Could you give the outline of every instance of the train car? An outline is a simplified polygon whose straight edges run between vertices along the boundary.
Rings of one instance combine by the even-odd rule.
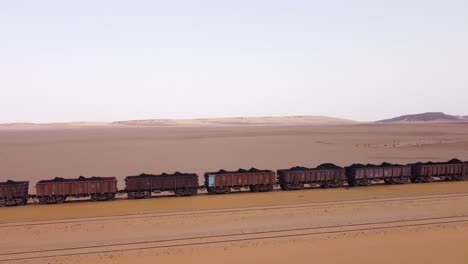
[[[39,181],[36,185],[36,197],[40,203],[46,204],[55,203],[63,203],[68,197],[79,198],[91,197],[92,200],[97,201],[105,201],[114,199],[117,193],[117,181],[115,177],[92,177],[88,178],[81,176],[79,178],[75,179],[54,178],[53,180],[45,180]]]
[[[361,164],[354,164],[345,168],[345,172],[348,184],[351,186],[368,186],[374,182],[383,181],[387,184],[401,184],[409,182],[411,177],[411,166],[386,163],[382,163],[381,165],[377,165],[369,164],[365,165]]]
[[[439,178],[440,180],[455,181],[459,181],[466,180],[468,172],[467,171],[467,164],[457,159],[453,159],[447,162],[433,162],[419,163],[411,164],[412,172],[411,181],[417,183],[425,183],[434,181],[435,178]]]
[[[168,174],[164,173],[159,175],[145,174],[141,174],[137,176],[127,176],[125,179],[126,186],[125,191],[129,199],[145,198],[149,198],[152,193],[173,192],[177,196],[189,196],[196,195],[198,191],[198,175],[193,173],[184,173],[176,172],[173,174]]]
[[[276,173],[270,170],[260,170],[253,168],[248,170],[240,169],[236,171],[229,171],[221,170],[217,172],[208,172],[204,174],[205,180],[205,186],[209,194],[222,194],[231,192],[231,189],[240,190],[243,188],[249,188],[253,192],[265,192],[272,191],[276,182]]]
[[[323,164],[315,168],[295,167],[288,169],[277,170],[278,182],[282,190],[298,190],[303,189],[305,184],[312,186],[320,186],[324,188],[331,187],[333,188],[342,186],[346,179],[345,176],[345,172],[344,168],[337,166],[333,164]]]
[[[465,161],[464,164],[464,173],[465,171],[464,175],[464,179],[467,180],[468,180],[468,161]]]
[[[5,182],[0,182],[0,207],[7,206],[22,205],[26,204],[29,197],[28,191],[29,187],[29,181],[22,181],[18,182],[9,180]]]

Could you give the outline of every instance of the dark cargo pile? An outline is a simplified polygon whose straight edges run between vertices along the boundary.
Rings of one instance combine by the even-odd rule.
[[[183,173],[176,171],[176,172],[172,174],[164,173],[156,175],[152,174],[147,174],[143,173],[139,175],[135,176],[129,176],[127,177],[138,178],[143,178],[160,177],[177,176],[198,176],[194,173]]]
[[[288,171],[307,171],[324,170],[330,170],[343,169],[343,168],[334,164],[330,163],[325,163],[320,165],[315,168],[310,168],[298,166],[288,169]]]
[[[44,180],[37,182],[40,183],[44,183],[61,182],[67,182],[86,181],[99,181],[103,180],[116,179],[113,177],[105,177],[93,176],[88,178],[83,176],[81,176],[75,179],[67,179],[59,177],[55,177],[54,179],[50,180]]]
[[[12,180],[8,180],[5,182],[0,182],[0,185],[5,185],[20,184],[24,182],[17,182]]]
[[[356,163],[358,164],[354,164],[346,168],[358,169],[361,168],[375,168],[392,167],[403,167],[408,165],[405,165],[395,164],[384,162],[383,163],[379,165],[371,164],[365,164],[367,165]]]
[[[423,162],[414,163],[414,165],[434,165],[451,164],[461,164],[464,162],[460,160],[453,158],[455,159],[452,159],[446,162],[431,162],[431,161],[423,163]]]
[[[210,174],[227,174],[244,173],[263,173],[272,172],[274,171],[268,170],[260,170],[255,168],[251,168],[248,170],[246,170],[241,168],[236,171],[227,171],[222,169],[217,172],[209,173]]]

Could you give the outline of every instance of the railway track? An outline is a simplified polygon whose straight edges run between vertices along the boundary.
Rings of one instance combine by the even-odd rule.
[[[195,246],[242,242],[312,236],[327,235],[344,233],[376,231],[400,228],[409,228],[431,226],[462,224],[468,223],[468,215],[461,216],[451,216],[432,218],[408,219],[402,220],[375,222],[367,222],[339,225],[322,226],[295,228],[278,230],[267,230],[236,233],[186,237],[167,239],[151,240],[123,243],[115,243],[74,247],[53,248],[30,251],[4,252],[0,252],[0,263],[8,263],[19,261],[59,258],[83,255],[104,254],[111,254],[121,252],[125,252]]]
[[[225,208],[208,210],[186,211],[177,211],[154,213],[132,214],[86,218],[70,218],[42,221],[15,222],[15,223],[10,222],[0,224],[0,228],[24,227],[61,224],[66,224],[85,223],[128,220],[146,218],[164,217],[183,216],[219,214],[245,212],[280,210],[289,209],[321,207],[323,206],[344,205],[351,204],[355,205],[360,204],[395,202],[404,201],[413,201],[430,200],[447,199],[468,197],[468,192],[440,195],[435,195],[413,196],[373,199],[340,200],[321,202],[303,203],[289,204],[274,206],[248,207],[238,208]]]

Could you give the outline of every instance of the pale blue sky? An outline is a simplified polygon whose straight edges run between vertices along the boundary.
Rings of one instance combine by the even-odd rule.
[[[370,0],[366,1],[149,1],[134,0],[130,1],[34,1],[0,1],[0,122],[108,121],[134,119],[290,115],[326,115],[362,120],[377,120],[402,114],[432,111],[468,115],[468,1]]]

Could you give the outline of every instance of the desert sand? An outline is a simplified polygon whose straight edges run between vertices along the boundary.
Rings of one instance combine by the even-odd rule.
[[[33,205],[11,208],[0,208],[0,229],[4,238],[0,241],[0,263],[49,263],[147,263],[154,262],[177,263],[283,263],[287,262],[306,263],[465,263],[468,258],[468,182],[441,182],[429,184],[412,184],[393,186],[378,185],[364,188],[310,189],[295,192],[237,193],[221,196],[200,195],[196,197],[177,198],[166,195],[146,200],[131,201],[123,199],[102,203],[78,201],[57,205]],[[31,180],[31,193],[37,180],[56,177],[98,176],[116,176],[121,181],[127,175],[181,171],[201,174],[205,171],[254,167],[273,170],[295,166],[315,166],[325,162],[347,165],[357,162],[364,163],[432,161],[443,161],[455,157],[468,160],[468,126],[463,124],[350,124],[346,125],[256,126],[184,126],[178,127],[128,126],[80,126],[64,129],[0,129],[0,179]]]
[[[327,162],[332,162],[342,166],[358,162],[365,163],[379,163],[383,162],[406,163],[420,161],[445,161],[454,157],[468,160],[468,125],[458,124],[384,125],[364,124],[358,125],[267,126],[220,127],[79,127],[71,129],[7,130],[0,130],[0,180],[31,180],[33,186],[38,180],[59,177],[98,176],[116,176],[122,182],[123,177],[142,173],[183,172],[194,172],[200,175],[207,171],[223,169],[229,170],[252,167],[275,170],[299,165],[304,166],[315,166]]]
[[[466,249],[468,226],[468,182],[458,183],[410,184],[402,186],[377,186],[353,189],[342,188],[333,190],[305,190],[294,192],[276,192],[265,194],[255,194],[251,193],[214,196],[205,195],[186,198],[165,198],[136,201],[127,201],[72,203],[53,206],[29,206],[4,209],[0,223],[0,229],[4,238],[0,242],[0,262],[13,263],[141,263],[165,261],[169,263],[217,263],[223,258],[227,264],[242,261],[248,263],[270,262],[281,263],[289,259],[299,263],[309,263],[311,257],[320,259],[321,263],[336,263],[353,256],[352,262],[358,259],[364,263],[374,263],[375,259],[383,256],[382,263],[397,263],[406,260],[416,263],[439,263],[443,260],[453,263],[462,263],[468,257]],[[427,252],[428,247],[438,253]]]

